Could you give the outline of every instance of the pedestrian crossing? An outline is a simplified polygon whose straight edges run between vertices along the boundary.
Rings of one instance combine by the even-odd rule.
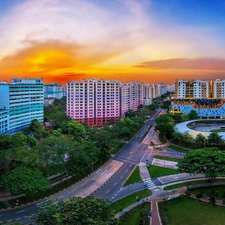
[[[146,180],[144,181],[144,185],[148,187],[149,188],[156,185],[155,184],[151,179]]]

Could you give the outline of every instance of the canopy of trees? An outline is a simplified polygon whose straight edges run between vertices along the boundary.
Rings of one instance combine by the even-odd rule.
[[[43,207],[39,209],[39,214],[36,216],[34,218],[36,224],[45,225],[69,225],[73,224],[86,225],[91,225],[95,224],[102,225],[114,225],[118,224],[117,219],[115,219],[112,213],[109,208],[109,203],[106,201],[100,198],[95,199],[92,197],[80,198],[82,197],[76,197],[68,200],[64,202],[60,200],[57,202],[50,201]]]
[[[198,115],[196,111],[195,110],[191,110],[188,114],[187,116],[189,120],[194,120],[198,118]]]
[[[205,177],[209,179],[209,180],[213,179],[218,176],[224,176],[225,172],[225,153],[221,151],[216,148],[203,148],[205,149],[201,149],[190,151],[187,153],[183,160],[181,160],[178,164],[178,171],[183,172],[191,174],[205,174]]]
[[[4,174],[1,181],[1,186],[5,187],[5,189],[13,193],[19,194],[22,193],[29,195],[35,195],[50,188],[50,184],[48,180],[43,175],[41,171],[37,169],[30,169],[26,167],[19,167],[15,169],[10,171],[10,173]]]
[[[155,130],[158,130],[161,134],[165,135],[170,138],[170,136],[171,138],[174,131],[173,127],[174,125],[174,124],[173,120],[171,116],[167,114],[163,114],[165,115],[161,115],[157,117],[156,121],[157,125],[155,126]]]

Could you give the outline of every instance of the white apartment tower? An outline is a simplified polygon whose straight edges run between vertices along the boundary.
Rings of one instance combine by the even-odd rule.
[[[116,121],[120,116],[120,91],[119,93],[120,85],[120,81],[115,80],[111,81],[91,79],[83,80],[81,82],[77,81],[71,81],[67,83],[66,91],[67,93],[67,115],[81,123],[86,122],[90,126],[101,126],[105,123],[111,124],[116,122]]]
[[[153,95],[153,84],[144,83],[143,89],[144,105],[150,105],[152,103]]]
[[[217,79],[215,80],[211,80],[207,81],[197,80],[188,81],[182,80],[176,80],[175,87],[175,98],[178,99],[207,99],[211,98],[218,99],[224,99],[225,97],[225,80],[221,80]]]
[[[193,81],[193,95],[194,99],[207,99],[209,96],[209,82],[207,81],[206,81],[197,80]]]
[[[137,111],[139,105],[143,105],[144,103],[144,98],[143,91],[144,87],[143,83],[139,82],[128,82],[130,83],[123,84],[121,87],[121,117],[125,117],[125,113],[129,110]]]
[[[220,99],[225,98],[225,80],[221,80],[217,79],[212,83],[213,87],[212,89],[213,91],[213,97],[217,99]]]

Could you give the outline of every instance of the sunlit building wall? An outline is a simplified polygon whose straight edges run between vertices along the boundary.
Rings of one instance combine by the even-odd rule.
[[[139,82],[128,82],[130,83],[126,83],[121,86],[121,117],[124,117],[126,112],[129,110],[137,111],[138,110],[138,106],[143,105],[144,105],[144,87],[143,83]]]
[[[77,81],[71,81],[67,83],[67,115],[81,123],[86,123],[90,126],[101,126],[105,123],[114,124],[119,117],[120,119],[120,85],[121,87],[120,81],[114,80],[110,81],[99,79],[100,80],[92,79],[88,79],[86,80],[82,80],[81,82]]]

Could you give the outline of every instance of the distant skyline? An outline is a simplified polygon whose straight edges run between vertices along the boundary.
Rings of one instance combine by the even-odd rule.
[[[43,77],[45,83],[58,82],[63,84],[70,80],[79,80],[86,78],[119,79],[123,82],[132,81],[155,82],[162,82],[166,84],[174,84],[175,79],[225,79],[225,0],[110,0],[1,0],[0,7],[0,80],[9,80],[13,77]]]

